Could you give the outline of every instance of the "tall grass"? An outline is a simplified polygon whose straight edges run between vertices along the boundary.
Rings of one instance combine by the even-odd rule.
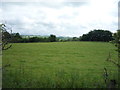
[[[6,66],[6,69],[3,70],[3,88],[106,88],[105,81],[104,83],[104,78],[102,78],[102,74],[101,73],[101,78],[103,79],[99,80],[99,76],[98,78],[93,76],[88,75],[90,74],[83,75],[85,76],[81,75],[83,73],[78,73],[77,70],[72,71],[70,72],[63,70],[59,70],[55,72],[47,74],[41,74],[41,76],[34,78],[36,77],[32,77],[32,74],[29,69],[28,72],[24,72],[24,67],[20,68],[18,69],[20,70],[15,69],[13,73],[13,70],[9,70]],[[108,77],[111,78],[116,78],[115,74],[111,75],[113,77]]]

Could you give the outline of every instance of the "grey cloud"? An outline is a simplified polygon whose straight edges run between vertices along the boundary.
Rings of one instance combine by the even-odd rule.
[[[52,3],[48,2],[3,2],[2,5],[3,8],[7,7],[9,4],[9,7],[14,6],[34,6],[43,7],[56,8],[54,9],[63,8],[65,6],[78,7],[80,6],[90,4],[87,2],[71,2],[67,1],[69,2],[50,2]]]
[[[75,17],[72,16],[63,15],[59,16],[59,19],[71,19]]]
[[[17,25],[18,27],[18,25],[21,26],[24,24],[21,20],[16,19],[14,20],[7,20],[7,23],[13,26]]]
[[[55,28],[55,25],[52,23],[39,22],[35,24],[40,25],[41,25],[45,27],[51,28]]]
[[[89,3],[87,2],[64,2],[64,5],[75,7],[78,7],[83,5],[87,5]]]

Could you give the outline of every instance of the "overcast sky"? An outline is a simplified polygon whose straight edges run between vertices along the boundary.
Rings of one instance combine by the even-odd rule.
[[[77,36],[77,37],[82,35],[83,34],[87,33],[91,30],[97,29],[101,29],[110,30],[111,32],[115,32],[118,28],[118,1],[120,0],[80,0],[76,2],[74,1],[76,0],[72,1],[59,0],[59,2],[51,1],[53,2],[41,2],[43,1],[37,2],[4,2],[4,0],[3,1],[1,4],[0,11],[1,14],[0,15],[0,23],[5,23],[10,27],[12,27],[13,32],[18,32],[23,35],[47,35],[54,34],[58,36],[73,36],[71,37]]]

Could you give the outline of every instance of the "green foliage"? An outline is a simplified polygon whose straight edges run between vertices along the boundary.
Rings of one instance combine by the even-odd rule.
[[[51,34],[49,38],[50,42],[55,42],[56,40],[56,36]]]
[[[30,39],[29,37],[29,42],[39,42],[40,38],[36,37],[31,37]]]
[[[81,41],[102,41],[107,42],[113,40],[112,35],[113,34],[109,31],[105,30],[95,30],[91,31],[87,34],[83,34],[82,38],[81,36]]]
[[[120,56],[120,30],[117,30],[116,34],[115,32],[113,36],[114,40],[110,42],[113,42],[117,48],[118,55],[118,59],[112,59],[110,51],[108,57],[106,61],[109,62],[113,63],[116,67],[117,65],[118,70],[118,74],[120,70],[120,62],[119,64]],[[104,72],[105,70],[104,75],[105,79],[104,79],[106,86],[106,87],[111,88],[113,88],[117,86],[119,89],[120,81],[118,79],[120,78],[117,76],[111,79],[110,77],[110,75],[111,77],[113,72],[108,74],[107,68],[104,68]],[[113,74],[116,75],[116,73]]]
[[[10,42],[15,43],[22,43],[35,42],[56,42],[57,40],[56,36],[55,35],[51,35],[48,37],[37,37],[33,36],[35,37],[22,38],[19,33],[13,33],[12,36],[12,41]]]
[[[112,41],[116,44],[114,45],[119,49],[117,50],[119,54],[119,59],[120,57],[120,30],[117,30],[117,33],[114,33],[114,41]]]
[[[49,38],[43,37],[45,38],[41,37],[30,37],[32,38],[28,38],[28,42],[49,42]]]
[[[13,33],[11,34],[12,38],[11,42],[13,43],[17,43],[22,41],[22,38],[19,33]]]
[[[73,36],[72,41],[79,41],[79,38],[75,37],[74,38]]]
[[[6,50],[10,48],[12,45],[10,44],[11,38],[11,34],[8,32],[5,24],[0,24],[0,30],[2,41],[1,39],[0,45],[2,45],[2,50]]]

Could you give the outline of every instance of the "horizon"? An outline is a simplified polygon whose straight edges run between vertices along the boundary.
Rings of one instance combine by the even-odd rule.
[[[36,34],[38,35],[30,34],[26,35],[28,34],[20,34],[19,32],[15,32],[13,33],[18,33],[22,36],[40,36],[45,37],[46,36],[55,35],[57,37],[71,37],[69,38],[75,37],[79,38],[80,37],[84,34],[87,34],[91,31],[97,30],[101,30],[103,29],[93,29],[95,30],[90,30],[89,32],[85,33],[84,33],[80,36],[65,36],[59,35],[59,36],[54,34],[44,35]],[[111,32],[110,30],[104,30],[105,31],[109,31],[113,34],[115,32]]]

